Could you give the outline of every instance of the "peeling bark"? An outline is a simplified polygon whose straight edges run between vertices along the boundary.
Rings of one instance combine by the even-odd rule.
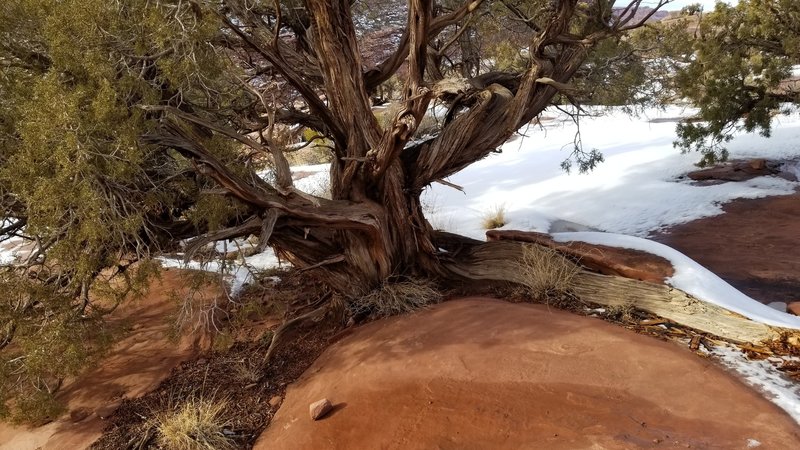
[[[322,266],[336,289],[354,292],[368,289],[393,276],[482,279],[484,267],[456,264],[452,254],[442,254],[419,203],[423,188],[446,178],[496,150],[517,130],[543,111],[567,85],[596,41],[616,33],[609,20],[586,20],[577,13],[577,0],[562,1],[546,13],[548,26],[534,32],[530,45],[532,56],[529,66],[519,73],[486,73],[469,80],[442,80],[436,77],[439,67],[428,67],[441,59],[431,42],[449,26],[459,25],[463,31],[484,2],[480,0],[463,1],[453,11],[436,15],[440,9],[433,0],[409,0],[406,31],[396,52],[376,68],[364,72],[349,0],[305,0],[299,15],[283,28],[284,11],[273,5],[259,8],[239,0],[225,0],[229,9],[220,12],[233,40],[268,63],[269,71],[298,93],[308,112],[293,104],[280,111],[269,112],[267,124],[294,119],[301,123],[312,123],[335,142],[335,159],[331,166],[331,200],[310,196],[293,189],[286,159],[267,139],[257,142],[246,133],[174,107],[150,111],[164,115],[163,129],[147,138],[151,142],[173,148],[192,161],[197,171],[216,181],[227,193],[249,207],[250,215],[231,228],[199,239],[198,244],[218,236],[231,237],[238,233],[258,234],[282,255],[300,268]],[[233,173],[203,144],[207,133],[220,134],[274,159],[278,182],[271,186],[253,174]],[[368,94],[407,62],[407,71],[400,112],[382,129],[372,111]],[[449,103],[452,110],[439,133],[424,143],[409,144],[433,99]],[[504,247],[493,245],[470,256],[487,264],[506,268]],[[289,48],[280,36],[287,29],[298,31],[296,24],[302,23],[295,48]],[[460,31],[444,48],[464,35]]]
[[[800,346],[800,332],[767,325],[753,321],[738,314],[695,298],[677,289],[668,286],[617,276],[602,275],[584,269],[573,279],[572,290],[582,301],[605,306],[629,306],[669,320],[677,324],[703,332],[729,342],[762,346],[778,342],[785,342],[794,347]],[[484,243],[480,243],[450,235],[439,236],[438,244],[449,248],[453,256],[445,265],[454,276],[469,280],[500,281],[524,285],[525,281],[519,269],[519,262],[523,258],[524,245],[536,245],[506,240]]]

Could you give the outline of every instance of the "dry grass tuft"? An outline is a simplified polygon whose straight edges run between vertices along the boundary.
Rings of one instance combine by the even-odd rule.
[[[236,378],[244,382],[251,383],[256,383],[261,379],[262,371],[258,364],[257,364],[252,360],[242,360],[235,363],[234,368],[234,374]]]
[[[506,208],[504,204],[494,206],[484,214],[481,219],[482,229],[489,230],[503,227],[507,223],[505,215],[506,211]]]
[[[158,444],[164,448],[172,450],[227,449],[235,448],[234,444],[223,434],[223,428],[229,425],[230,421],[223,416],[227,406],[227,402],[223,400],[193,398],[184,403],[176,410],[163,412],[155,417],[155,426],[159,434]]]
[[[529,295],[536,299],[541,300],[554,297],[561,297],[571,289],[574,278],[580,271],[580,267],[566,258],[557,251],[547,247],[536,245],[525,245],[520,263],[520,271]]]
[[[385,317],[412,312],[416,310],[441,301],[442,295],[431,282],[425,280],[411,279],[406,281],[392,282],[386,281],[378,288],[361,297],[351,300],[348,308],[355,314],[368,312],[375,317]]]
[[[630,304],[622,304],[620,305],[610,305],[603,307],[606,309],[602,316],[607,319],[625,324],[629,323],[633,323],[637,321],[635,314],[635,308]]]

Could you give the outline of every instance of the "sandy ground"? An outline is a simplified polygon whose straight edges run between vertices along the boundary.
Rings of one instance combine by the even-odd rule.
[[[166,269],[162,274],[162,280],[153,284],[148,295],[141,299],[122,306],[113,313],[112,320],[132,322],[132,331],[122,340],[118,342],[98,367],[89,370],[75,380],[68,381],[57,396],[66,403],[68,411],[61,419],[39,428],[18,427],[0,422],[0,449],[6,450],[47,449],[79,449],[87,447],[100,436],[105,425],[103,418],[111,414],[123,399],[136,397],[152,390],[169,375],[171,369],[181,362],[198,354],[202,348],[208,345],[208,336],[201,332],[175,341],[168,337],[170,315],[175,312],[176,304],[170,297],[171,292],[183,292],[180,271]]]
[[[428,310],[367,325],[330,347],[290,389],[274,420],[255,445],[255,449],[350,448],[509,448],[581,449],[586,448],[746,448],[758,441],[763,448],[795,448],[800,440],[800,428],[779,409],[705,359],[673,344],[636,334],[594,318],[583,317],[537,305],[511,304],[489,299],[472,298],[444,303]],[[309,404],[326,396],[334,405],[333,413],[316,423],[309,418]]]
[[[672,228],[666,232],[653,236],[655,240],[677,249],[707,268],[746,294],[764,303],[800,301],[800,192],[792,195],[751,200],[737,200],[724,206],[725,214],[695,221]]]

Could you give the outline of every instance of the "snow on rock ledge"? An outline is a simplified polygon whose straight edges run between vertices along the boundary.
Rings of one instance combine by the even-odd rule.
[[[578,241],[596,245],[602,245],[644,251],[665,258],[671,262],[675,270],[675,275],[665,280],[668,284],[704,301],[724,308],[742,315],[754,321],[773,326],[800,330],[800,318],[774,309],[755,300],[739,291],[710,271],[675,249],[647,239],[625,235],[597,232],[552,233],[553,239],[557,242]]]

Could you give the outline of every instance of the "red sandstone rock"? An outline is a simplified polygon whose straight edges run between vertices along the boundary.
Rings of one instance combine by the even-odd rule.
[[[755,159],[750,161],[734,161],[722,164],[712,167],[691,172],[686,175],[691,179],[697,181],[710,181],[714,180],[725,181],[745,181],[759,176],[772,175],[777,173],[778,171],[763,159]]]
[[[794,449],[800,441],[800,428],[788,415],[710,361],[672,343],[659,341],[593,318],[579,316],[542,305],[514,304],[488,299],[453,300],[410,315],[369,323],[327,349],[304,375],[288,388],[283,404],[253,449],[332,449],[529,448],[555,450],[583,448],[629,449],[642,448],[747,448],[748,439],[758,440],[764,449]],[[347,406],[319,423],[304,419],[309,403],[325,396],[346,399]]]

